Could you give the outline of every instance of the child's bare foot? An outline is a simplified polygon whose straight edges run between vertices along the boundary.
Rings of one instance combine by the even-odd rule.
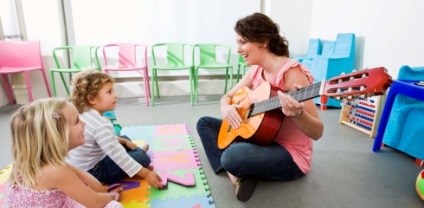
[[[147,145],[144,145],[141,149],[145,151],[147,154],[147,152],[149,149],[149,144],[145,144]]]
[[[122,185],[118,184],[111,184],[113,185],[109,186],[108,191],[109,195],[112,196],[115,201],[120,201],[122,196],[123,189]]]

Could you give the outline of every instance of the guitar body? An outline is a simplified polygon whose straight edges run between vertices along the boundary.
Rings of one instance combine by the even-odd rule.
[[[237,110],[242,119],[241,126],[237,129],[232,128],[226,120],[222,122],[218,138],[218,147],[223,149],[234,141],[239,139],[262,145],[270,144],[276,136],[283,122],[284,116],[281,111],[277,109],[252,116],[248,113],[255,107],[254,103],[266,100],[277,94],[273,91],[272,91],[269,83],[265,82],[259,86],[253,91],[246,87],[239,89],[234,96],[230,104],[238,104],[243,106]]]
[[[281,106],[275,92],[271,89],[271,85],[265,82],[252,91],[246,87],[239,89],[231,100],[231,104],[237,104],[243,106],[237,110],[242,119],[241,126],[237,129],[232,128],[226,120],[222,122],[218,138],[218,147],[222,149],[226,148],[229,144],[236,140],[247,140],[253,143],[264,145],[271,143],[276,136],[283,122],[285,115],[280,111]],[[392,78],[384,67],[376,67],[378,68],[367,69],[335,77],[329,80],[320,82],[292,91],[285,93],[295,99],[296,101],[301,102],[321,96],[333,97],[337,99],[341,99],[346,98],[350,99],[355,96],[364,95],[368,96],[384,94],[392,82]]]

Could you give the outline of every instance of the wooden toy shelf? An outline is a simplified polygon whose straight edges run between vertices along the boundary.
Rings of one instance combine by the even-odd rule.
[[[385,95],[380,96],[375,96],[364,98],[358,98],[347,100],[343,100],[340,116],[339,123],[344,124],[367,134],[373,139],[376,135],[382,110],[384,103]]]

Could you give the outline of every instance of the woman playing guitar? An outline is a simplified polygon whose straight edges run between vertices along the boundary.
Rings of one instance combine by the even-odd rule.
[[[298,89],[312,84],[313,78],[309,70],[293,59],[289,59],[288,43],[284,37],[280,36],[278,25],[265,15],[259,13],[255,13],[237,21],[235,28],[238,46],[237,52],[243,56],[247,65],[253,66],[241,80],[226,94],[220,100],[220,109],[224,120],[205,116],[198,120],[197,129],[207,156],[212,167],[216,173],[222,170],[227,171],[232,182],[236,187],[236,195],[239,201],[248,201],[254,192],[258,178],[283,181],[296,179],[310,172],[313,152],[313,140],[318,140],[323,134],[323,124],[319,117],[316,107],[312,99],[299,102],[291,96],[283,93]],[[269,97],[278,96],[278,109],[265,114],[273,114],[273,119],[265,119],[263,114],[258,116],[258,122],[240,115],[250,114],[245,112],[245,103],[251,104],[255,102],[254,95],[240,102],[235,102],[234,98],[245,91],[249,94],[257,94],[259,98],[264,94]],[[270,143],[260,143],[250,142],[248,138],[244,141],[239,141],[240,137],[249,137],[250,132],[256,133],[256,128],[267,121],[265,129],[259,130],[266,135],[273,128],[277,130]],[[227,138],[222,134],[229,134],[234,131],[239,136],[220,145],[217,137]],[[267,90],[255,92],[248,92],[259,88],[264,83],[269,83]]]

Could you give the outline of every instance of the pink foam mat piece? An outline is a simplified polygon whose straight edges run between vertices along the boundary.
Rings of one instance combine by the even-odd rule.
[[[174,125],[162,125],[156,126],[155,131],[157,136],[158,135],[168,135],[185,134],[189,134],[187,127],[185,124],[176,124]]]
[[[152,154],[154,168],[159,171],[174,170],[193,168],[195,168],[200,167],[200,163],[197,154],[194,150],[180,150],[178,151],[167,151],[165,152],[161,151],[157,151]]]
[[[165,171],[163,171],[158,173],[162,180],[161,183],[164,186],[166,186],[169,181],[171,181],[178,184],[189,187],[197,185],[196,184],[196,183],[194,175],[192,172],[187,172],[184,177],[179,176]]]

